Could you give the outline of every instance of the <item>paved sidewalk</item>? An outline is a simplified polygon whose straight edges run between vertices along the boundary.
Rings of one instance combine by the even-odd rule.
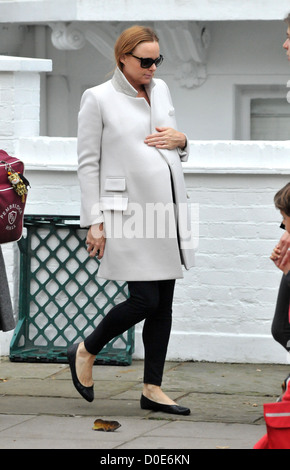
[[[263,404],[275,401],[281,390],[280,385],[289,372],[290,366],[284,365],[201,363],[195,362],[167,362],[164,375],[163,388],[170,396],[180,404],[191,408],[191,415],[182,417],[140,409],[139,402],[142,389],[143,361],[135,361],[129,366],[94,366],[95,398],[94,403],[88,403],[73,389],[68,364],[24,363],[11,362],[3,357],[0,361],[0,449],[108,449],[165,449],[185,451],[185,449],[252,449],[254,445],[266,432],[263,416]],[[115,432],[102,432],[92,430],[96,418],[114,420],[122,424]],[[110,454],[106,452],[107,459]]]

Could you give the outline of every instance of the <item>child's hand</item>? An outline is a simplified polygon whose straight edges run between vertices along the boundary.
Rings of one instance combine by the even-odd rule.
[[[286,231],[281,238],[279,242],[275,247],[270,257],[270,258],[278,268],[282,270],[286,275],[290,269],[290,234]]]
[[[271,255],[270,258],[278,268],[281,261],[281,250],[279,244],[275,246],[274,250],[273,250]]]
[[[279,265],[279,269],[280,269],[284,272],[285,276],[290,270],[290,250],[288,247],[288,249],[283,257],[283,258]]]

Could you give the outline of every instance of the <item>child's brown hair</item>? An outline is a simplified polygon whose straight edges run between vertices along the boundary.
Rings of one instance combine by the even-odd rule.
[[[274,201],[275,207],[281,211],[288,216],[290,216],[290,183],[287,183],[282,189],[278,191],[274,197]]]

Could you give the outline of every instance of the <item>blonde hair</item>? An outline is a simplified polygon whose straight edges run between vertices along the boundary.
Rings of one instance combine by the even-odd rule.
[[[122,55],[132,53],[139,44],[143,42],[159,42],[159,38],[155,32],[152,28],[143,26],[135,25],[123,31],[117,40],[114,48],[116,63],[118,67],[122,70],[122,66],[121,59]]]
[[[290,183],[287,183],[282,189],[278,191],[274,197],[274,201],[275,207],[281,211],[288,216],[290,216]]]
[[[288,15],[284,20],[287,24],[288,22],[288,26],[290,26],[290,12]]]

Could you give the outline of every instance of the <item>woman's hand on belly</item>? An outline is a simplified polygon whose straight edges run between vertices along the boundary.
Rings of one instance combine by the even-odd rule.
[[[105,247],[106,240],[104,235],[103,224],[103,223],[99,224],[92,225],[88,231],[86,241],[87,246],[87,250],[91,258],[97,255],[100,260],[103,256]]]
[[[172,128],[168,127],[156,127],[157,133],[152,134],[147,136],[144,142],[149,146],[154,146],[161,149],[167,149],[171,150],[180,147],[182,150],[186,145],[186,136],[182,133]]]

